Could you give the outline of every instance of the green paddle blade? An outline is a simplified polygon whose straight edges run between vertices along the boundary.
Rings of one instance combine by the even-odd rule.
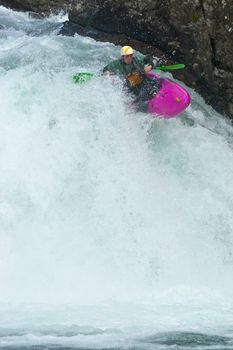
[[[78,73],[73,76],[73,79],[75,83],[80,84],[84,83],[88,81],[94,77],[96,75],[93,73],[81,72],[83,73]]]
[[[171,70],[176,70],[185,68],[185,65],[183,64],[174,64],[176,65],[163,66],[159,66],[154,69],[164,71]]]

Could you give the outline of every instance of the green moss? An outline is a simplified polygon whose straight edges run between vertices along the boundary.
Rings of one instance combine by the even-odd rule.
[[[199,16],[197,14],[193,14],[192,17],[192,22],[195,23],[199,20]]]

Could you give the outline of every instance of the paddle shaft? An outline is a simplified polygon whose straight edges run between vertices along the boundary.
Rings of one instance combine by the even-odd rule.
[[[92,73],[84,72],[80,72],[82,73],[76,73],[73,77],[74,82],[80,84],[86,82],[96,76],[96,74]],[[172,70],[176,70],[185,68],[185,65],[183,64],[174,64],[176,65],[162,66],[156,67],[155,70],[165,71]]]

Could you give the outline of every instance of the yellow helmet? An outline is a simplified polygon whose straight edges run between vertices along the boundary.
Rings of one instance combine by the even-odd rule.
[[[133,55],[134,53],[134,51],[132,47],[128,46],[123,46],[121,49],[121,55],[124,56],[129,55]]]

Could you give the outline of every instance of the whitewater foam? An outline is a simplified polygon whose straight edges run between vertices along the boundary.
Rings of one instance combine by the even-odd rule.
[[[108,61],[118,55],[119,48],[107,43],[99,43],[90,38],[57,36],[61,23],[57,18],[38,20],[0,7],[0,14],[4,28],[0,32],[0,89],[1,101],[0,124],[0,165],[1,169],[0,188],[0,232],[1,236],[0,257],[0,276],[1,324],[17,331],[9,334],[3,329],[2,346],[58,343],[81,346],[102,345],[122,346],[133,345],[137,337],[167,331],[206,331],[227,335],[232,323],[232,262],[233,194],[231,179],[233,171],[232,128],[227,120],[217,114],[196,94],[191,91],[193,104],[182,117],[172,120],[155,120],[146,114],[134,113],[128,107],[130,97],[124,95],[121,81],[100,77],[80,87],[72,82],[72,75],[79,71],[99,72]],[[66,333],[58,333],[61,325],[69,327],[72,323],[78,327],[101,328],[100,335],[82,335],[69,340]],[[106,335],[105,328],[115,328],[116,335]],[[39,328],[48,325],[48,334],[38,332]],[[184,121],[190,117],[195,124],[191,127]],[[49,327],[54,324],[57,333],[54,335]]]

